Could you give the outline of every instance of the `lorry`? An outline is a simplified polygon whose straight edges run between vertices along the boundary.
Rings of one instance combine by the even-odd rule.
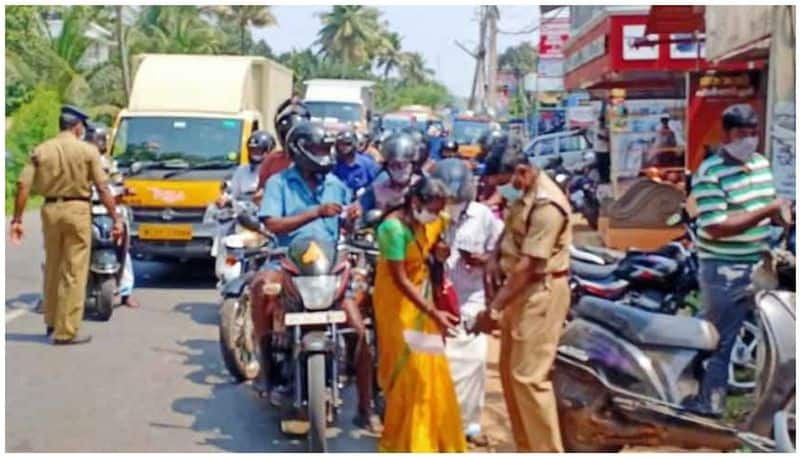
[[[306,89],[304,97],[304,102],[311,113],[312,120],[322,122],[327,131],[335,131],[347,128],[353,128],[362,132],[368,132],[372,116],[374,95],[373,90],[374,82],[362,80],[328,79],[312,79],[304,82]]]
[[[132,192],[122,200],[131,210],[131,253],[137,259],[182,260],[211,257],[213,240],[217,229],[214,203],[221,193],[222,184],[229,179],[238,165],[247,163],[246,143],[251,132],[260,129],[274,133],[272,118],[277,107],[292,94],[292,71],[263,57],[160,54],[142,54],[135,56],[133,64],[133,83],[128,106],[117,115],[112,133],[111,152],[126,177],[126,185]]]

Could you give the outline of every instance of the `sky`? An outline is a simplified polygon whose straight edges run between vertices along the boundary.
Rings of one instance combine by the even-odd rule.
[[[457,96],[468,97],[471,89],[475,61],[455,44],[456,40],[473,50],[477,48],[478,38],[477,5],[464,6],[378,6],[384,20],[388,21],[389,29],[400,34],[403,39],[402,48],[406,51],[420,52],[426,58],[427,66],[435,71],[436,79],[447,85],[452,93]],[[321,26],[320,19],[314,13],[330,11],[331,6],[298,6],[277,5],[271,8],[278,22],[278,26],[252,30],[255,40],[263,39],[277,53],[311,47]],[[516,31],[530,29],[539,22],[539,10],[537,5],[521,5],[517,6],[501,6],[498,29],[502,31]],[[538,31],[522,35],[498,35],[498,54],[508,47],[527,41],[538,44]]]

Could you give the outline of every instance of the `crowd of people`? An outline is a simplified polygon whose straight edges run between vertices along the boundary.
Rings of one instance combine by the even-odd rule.
[[[471,162],[457,157],[458,145],[448,139],[436,144],[434,156],[420,131],[393,132],[376,148],[375,139],[347,129],[332,140],[322,126],[313,122],[300,100],[292,99],[281,105],[275,119],[276,138],[264,131],[253,132],[248,141],[248,163],[238,166],[218,205],[256,188],[252,198],[259,206],[258,216],[283,248],[298,238],[335,241],[370,209],[383,212],[376,234],[379,253],[371,306],[348,295],[342,305],[357,336],[358,425],[381,434],[381,451],[426,452],[465,451],[468,443],[487,444],[480,421],[484,404],[488,335],[499,330],[501,382],[517,451],[563,451],[553,387],[548,378],[571,299],[567,281],[571,240],[570,206],[560,187],[530,163],[518,141],[499,130],[488,131],[481,141],[482,170],[478,177]],[[721,377],[730,357],[730,343],[743,318],[747,297],[728,307],[730,293],[744,288],[744,275],[724,276],[725,268],[749,270],[764,242],[763,222],[785,208],[786,202],[776,200],[766,159],[755,153],[753,113],[741,107],[726,112],[724,126],[729,143],[701,166],[695,191],[700,210],[701,287],[713,311],[711,319],[722,330],[722,350],[712,358],[705,384],[689,406],[702,413],[718,411]],[[18,243],[22,236],[21,215],[31,186],[47,197],[42,213],[46,247],[44,312],[47,331],[58,345],[88,341],[78,332],[89,246],[87,201],[93,184],[115,222],[115,235],[123,231],[98,150],[81,141],[87,116],[71,108],[62,111],[60,136],[36,148],[20,179],[11,235]],[[284,291],[294,287],[276,260],[265,263],[250,285],[254,331],[263,355],[283,344]],[[365,316],[375,317],[377,340],[377,383],[385,395],[385,409],[379,414],[369,393],[373,374],[374,356],[366,347]],[[291,387],[279,369],[263,365],[265,390],[274,403],[291,394]],[[133,287],[131,274],[125,294]]]

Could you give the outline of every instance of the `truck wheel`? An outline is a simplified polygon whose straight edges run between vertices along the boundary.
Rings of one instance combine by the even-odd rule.
[[[219,330],[220,347],[224,363],[231,375],[239,382],[255,379],[259,375],[260,365],[257,359],[249,309],[245,301],[247,296],[225,298],[221,306]]]
[[[113,275],[102,279],[97,297],[96,314],[97,319],[103,321],[107,321],[112,317],[114,299],[117,289],[117,282]]]
[[[307,364],[308,400],[308,415],[310,428],[308,437],[309,443],[309,452],[327,452],[326,434],[327,416],[326,412],[325,383],[325,354],[321,353],[313,353],[308,355]]]

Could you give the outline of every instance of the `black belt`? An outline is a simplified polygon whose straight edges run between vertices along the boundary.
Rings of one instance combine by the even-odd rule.
[[[71,201],[80,201],[89,202],[92,200],[88,197],[45,197],[45,203],[57,203]]]

